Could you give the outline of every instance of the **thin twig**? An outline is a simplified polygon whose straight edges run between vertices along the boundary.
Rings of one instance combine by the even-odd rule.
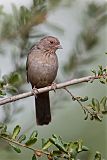
[[[1,135],[0,134],[0,138],[2,138],[3,139],[9,143],[9,142],[12,143],[13,143],[19,146],[30,149],[31,150],[35,153],[41,153],[47,155],[51,154],[47,152],[42,150],[36,149],[30,147],[25,144],[20,143],[12,139],[10,139]]]
[[[86,114],[87,111],[90,115],[94,116],[93,115],[93,114],[88,108],[84,106],[78,98],[79,97],[75,97],[68,89],[64,87],[64,88],[71,96],[74,101],[76,100],[80,105]]]
[[[34,91],[33,89],[32,91],[20,94],[6,98],[2,98],[0,101],[0,105],[2,105],[12,102],[22,99],[28,97],[33,96],[35,94],[39,94],[45,92],[53,90],[52,86],[48,86],[43,88],[38,89],[38,92],[36,89],[34,94]],[[56,89],[60,89],[68,86],[77,84],[85,82],[89,82],[90,80],[90,82],[96,79],[102,78],[105,76],[103,75],[101,76],[89,76],[76,79],[75,79],[68,81],[62,83],[56,84]]]

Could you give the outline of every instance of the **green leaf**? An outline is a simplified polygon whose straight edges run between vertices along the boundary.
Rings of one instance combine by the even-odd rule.
[[[71,155],[72,158],[76,157],[76,154],[77,156],[79,146],[78,142],[73,142],[75,143],[71,142],[70,142],[68,146],[68,151]]]
[[[88,100],[88,97],[86,95],[85,97],[81,97],[80,100],[82,102],[84,102]]]
[[[19,73],[15,72],[11,73],[8,77],[8,83],[12,85],[14,85],[18,83],[21,79],[21,77]]]
[[[36,158],[35,154],[33,154],[32,160],[37,160],[37,156]]]
[[[92,103],[93,107],[92,107],[95,111],[99,112],[100,110],[100,104],[98,100],[94,98],[92,98]]]
[[[11,147],[18,153],[21,153],[21,149],[15,145],[11,143],[10,142]]]
[[[92,69],[91,71],[93,72],[96,77],[96,71]]]
[[[82,140],[79,140],[78,143],[79,147],[78,145],[78,152],[81,152],[82,150],[82,146],[83,144]]]
[[[96,114],[95,119],[101,122],[103,117],[101,113],[98,114],[97,112],[97,116]]]
[[[57,135],[52,135],[52,138],[49,139],[50,142],[56,146],[59,150],[64,152],[67,153],[66,149],[65,148],[63,143],[62,142],[61,138],[56,136]]]
[[[96,152],[96,154],[94,160],[101,160],[101,153],[100,152]]]
[[[36,137],[32,139],[29,139],[25,144],[28,146],[30,146],[36,143],[37,139]]]
[[[18,135],[21,129],[21,128],[18,124],[14,129],[12,135],[12,139],[16,139],[16,138]]]
[[[24,135],[21,135],[18,139],[19,144],[20,143],[26,139],[26,135],[22,134]]]
[[[100,65],[98,66],[101,71],[102,71],[103,67]]]
[[[100,83],[105,84],[105,79],[101,78],[99,78]]]
[[[37,131],[33,131],[30,137],[30,139],[32,139],[36,137],[37,139],[38,133]]]
[[[82,146],[82,151],[88,151],[90,149],[86,147],[87,146]]]
[[[54,150],[52,153],[53,156],[59,156],[63,153],[59,150]]]
[[[101,99],[100,103],[100,107],[102,112],[105,111],[107,111],[107,105],[106,107],[107,97],[105,96]]]
[[[25,6],[21,6],[20,9],[20,25],[22,25],[22,26],[27,24],[31,16],[30,10],[28,10]]]
[[[101,76],[103,73],[100,69],[98,72],[98,76]]]
[[[48,141],[44,143],[42,148],[43,150],[47,150],[52,144],[52,142],[48,140]]]
[[[88,114],[89,113],[85,112],[85,116],[84,120],[87,120],[88,118]]]
[[[35,142],[36,144],[38,133],[37,131],[33,131],[30,137],[26,143],[24,143],[28,146],[33,145]]]

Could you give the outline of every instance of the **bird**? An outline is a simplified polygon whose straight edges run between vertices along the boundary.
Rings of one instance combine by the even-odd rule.
[[[56,54],[56,50],[58,49],[62,49],[62,47],[59,40],[55,37],[51,36],[45,36],[47,37],[43,37],[37,44],[33,45],[28,53],[26,64],[27,78],[27,82],[31,84],[33,90],[33,88],[35,88],[37,89],[51,85],[54,81],[57,75],[58,67],[58,59]],[[36,96],[35,97],[36,116],[36,119],[37,125],[48,125],[51,121],[51,115],[50,104],[49,91],[47,92],[41,93]]]

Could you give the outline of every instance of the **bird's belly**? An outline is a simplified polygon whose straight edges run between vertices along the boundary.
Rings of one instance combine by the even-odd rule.
[[[56,63],[52,64],[44,63],[38,63],[40,62],[36,63],[35,65],[35,63],[30,66],[29,67],[30,71],[29,69],[30,72],[28,73],[30,73],[29,80],[33,86],[38,87],[36,88],[44,87],[49,85],[54,81],[57,74],[58,66],[58,64]]]

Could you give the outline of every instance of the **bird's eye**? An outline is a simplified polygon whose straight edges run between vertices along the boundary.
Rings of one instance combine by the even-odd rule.
[[[52,44],[55,42],[51,41],[49,42]]]

